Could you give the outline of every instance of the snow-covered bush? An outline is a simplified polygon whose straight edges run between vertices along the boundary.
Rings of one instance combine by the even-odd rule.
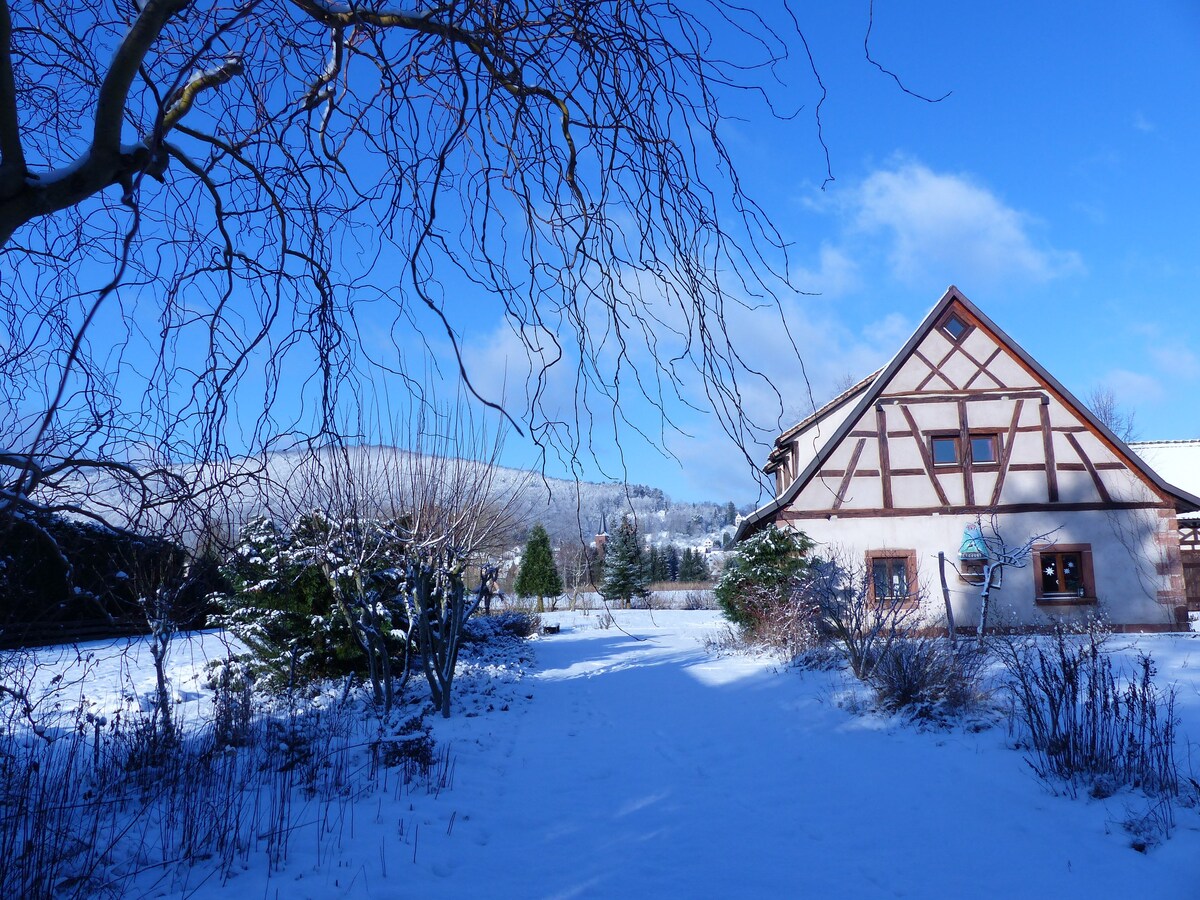
[[[542,619],[538,614],[522,610],[507,610],[502,612],[474,617],[469,620],[464,629],[463,640],[469,642],[489,642],[502,634],[524,639],[540,632]]]
[[[22,517],[0,516],[0,646],[29,646],[73,639],[83,631],[95,636],[99,630],[110,635],[133,634],[144,630],[146,622],[140,602],[147,588],[171,587],[174,625],[182,629],[202,626],[206,612],[205,595],[220,588],[220,579],[207,560],[193,560],[181,545],[162,536],[114,531],[94,524],[71,521],[53,514]]]
[[[875,598],[869,573],[863,567],[836,561],[818,561],[809,567],[798,593],[816,608],[820,632],[843,656],[857,678],[867,680],[878,662],[887,655],[893,644],[910,634],[920,622],[920,594],[898,598]]]
[[[747,629],[754,630],[762,624],[763,617],[777,608],[791,603],[807,569],[811,566],[810,552],[814,543],[801,532],[771,526],[739,544],[737,553],[730,559],[714,592],[718,603],[727,618]]]
[[[935,719],[956,715],[980,703],[986,697],[982,684],[982,673],[986,659],[974,644],[956,644],[944,638],[928,636],[906,636],[892,642],[878,655],[867,679],[875,691],[876,701],[881,708],[890,712],[906,712],[918,718]]]
[[[478,588],[469,593],[465,584],[466,558],[460,550],[445,545],[434,549],[417,544],[401,521],[348,518],[337,523],[315,512],[285,530],[265,518],[249,523],[227,567],[238,592],[221,600],[227,611],[220,621],[251,649],[258,667],[273,686],[291,686],[310,679],[352,672],[363,674],[384,712],[390,711],[417,661],[426,677],[434,707],[449,716],[450,692],[465,624],[479,606],[492,597],[497,582],[494,566],[481,566]]]
[[[422,716],[413,716],[371,743],[371,750],[377,763],[390,768],[402,768],[407,781],[417,771],[427,776],[436,759],[437,744],[432,735],[432,730]]]
[[[212,734],[215,749],[240,746],[248,742],[254,707],[253,676],[248,665],[243,661],[229,657],[210,663],[204,686],[213,691],[213,713]]]
[[[352,558],[354,535],[338,534],[339,528],[317,512],[300,518],[288,529],[267,518],[257,518],[247,523],[223,570],[235,589],[218,600],[223,612],[215,620],[251,649],[254,668],[267,685],[278,688],[303,683],[314,678],[343,675],[363,668],[367,659],[361,642],[355,637],[353,611],[345,601],[347,582],[368,580],[379,571],[391,570],[399,557],[399,547],[375,554],[377,570],[364,573]],[[403,623],[393,621],[394,609],[378,609],[383,635],[391,641],[393,631],[403,630]],[[393,648],[403,654],[403,646]]]
[[[768,586],[748,585],[742,589],[737,602],[744,621],[750,623],[743,628],[747,640],[770,650],[789,660],[810,651],[825,641],[820,625],[817,606],[810,597],[797,590],[788,598],[781,598],[777,591]]]
[[[1006,685],[1014,701],[1014,714],[1028,744],[1030,765],[1040,777],[1065,783],[1072,792],[1080,786],[1111,794],[1114,784],[1137,787],[1154,796],[1173,796],[1179,794],[1180,782],[1175,743],[1177,721],[1173,686],[1162,690],[1154,683],[1155,667],[1151,657],[1141,653],[1136,671],[1131,676],[1118,671],[1104,645],[1105,636],[1094,629],[1084,636],[1072,636],[1057,628],[1050,640],[1018,639],[997,642],[993,649],[1006,665]]]
[[[685,610],[704,610],[713,608],[713,599],[711,591],[699,590],[686,590],[684,594],[681,605],[681,608]]]

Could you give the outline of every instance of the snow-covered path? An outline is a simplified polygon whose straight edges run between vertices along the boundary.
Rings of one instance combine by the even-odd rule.
[[[137,851],[139,872],[121,887],[126,897],[249,898],[714,898],[1050,898],[1200,900],[1200,810],[1180,808],[1173,838],[1144,855],[1131,849],[1122,822],[1147,810],[1147,798],[1128,791],[1103,801],[1054,797],[1032,776],[1020,753],[1007,748],[1005,728],[927,732],[875,715],[853,716],[837,704],[849,685],[841,673],[781,671],[770,660],[708,654],[702,640],[723,626],[716,612],[617,612],[620,627],[599,628],[600,614],[555,613],[544,617],[563,629],[515,651],[536,657],[522,678],[516,656],[490,650],[466,665],[456,684],[454,718],[434,721],[434,735],[454,759],[453,786],[435,794],[417,783],[404,788],[394,774],[330,808],[298,798],[286,858],[269,867],[261,838],[228,870],[215,859],[154,866],[152,847]],[[148,654],[137,640],[70,651],[49,649],[38,654],[42,686],[84,693],[106,712],[128,692],[145,695],[154,685]],[[1182,760],[1200,769],[1200,635],[1153,635],[1136,639],[1159,660],[1160,683],[1178,684]],[[204,660],[225,653],[221,634],[182,635],[170,657],[183,721],[205,722],[211,693],[197,679]],[[72,660],[94,658],[85,676],[72,674]]]
[[[871,717],[853,718],[833,704],[836,676],[776,672],[769,661],[709,657],[698,640],[717,625],[710,613],[656,613],[618,614],[632,635],[595,628],[596,617],[561,615],[563,633],[537,642],[537,675],[525,682],[533,699],[507,715],[458,720],[438,733],[453,738],[460,763],[455,789],[441,801],[461,806],[451,835],[440,835],[416,867],[421,892],[439,896],[562,897],[1200,897],[1200,837],[1194,812],[1185,810],[1174,838],[1145,856],[1131,850],[1119,822],[1146,801],[1131,794],[1104,802],[1053,798],[1028,772],[1020,754],[1005,748],[1002,728],[978,734],[923,733]]]

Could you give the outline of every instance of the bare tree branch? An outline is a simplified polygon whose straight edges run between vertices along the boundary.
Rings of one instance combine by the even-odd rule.
[[[868,23],[863,42],[864,52],[867,60],[882,73],[892,78],[904,93],[917,99],[930,103],[940,103],[949,97],[953,92],[949,91],[938,97],[930,97],[911,90],[906,86],[895,72],[884,67],[871,55],[870,46],[870,38],[874,23],[874,0],[870,0],[868,12]]]
[[[161,515],[190,491],[239,503],[233,486],[282,448],[344,445],[346,414],[390,389],[419,393],[430,381],[455,380],[529,436],[543,459],[578,475],[583,458],[600,458],[625,436],[636,432],[665,451],[676,409],[707,406],[744,454],[762,432],[742,400],[752,385],[773,392],[754,357],[734,346],[728,323],[744,309],[779,312],[788,281],[786,242],[743,188],[725,141],[730,105],[776,109],[767,90],[804,36],[785,1],[770,12],[709,2],[683,6],[650,0],[570,0],[541,7],[488,0],[457,0],[406,9],[378,1],[250,0],[235,6],[171,0],[112,6],[75,0],[14,5],[0,0],[0,331],[12,337],[0,360],[0,513],[43,508],[87,510],[119,525]],[[642,410],[658,411],[660,428],[641,426]],[[809,74],[824,85],[805,41]],[[208,475],[221,460],[231,468],[225,478]],[[117,515],[119,499],[138,509]],[[36,473],[63,464],[52,479]]]

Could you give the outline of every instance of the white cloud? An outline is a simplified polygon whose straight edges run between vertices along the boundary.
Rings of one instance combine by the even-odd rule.
[[[880,320],[868,324],[864,329],[864,335],[869,346],[880,348],[892,348],[892,353],[899,350],[902,345],[912,334],[915,328],[915,324],[905,316],[899,313],[890,313]]]
[[[1200,356],[1179,342],[1168,343],[1154,342],[1147,347],[1148,354],[1153,360],[1157,368],[1167,375],[1182,379],[1195,379],[1200,377]]]
[[[853,225],[866,234],[884,233],[889,241],[886,252],[893,276],[906,283],[923,285],[932,280],[938,283],[993,284],[1015,279],[1042,282],[1083,268],[1078,253],[1037,246],[1029,233],[1031,217],[1009,206],[989,190],[962,174],[939,173],[917,162],[904,162],[872,173],[852,194]]]
[[[815,268],[801,267],[792,279],[793,283],[806,292],[817,294],[827,298],[837,297],[853,292],[861,286],[858,263],[846,249],[837,247],[827,242],[822,242]]]
[[[1159,403],[1166,397],[1166,389],[1159,379],[1149,375],[1120,368],[1108,370],[1102,380],[1102,384],[1111,390],[1118,403],[1126,407],[1135,408],[1142,405]]]

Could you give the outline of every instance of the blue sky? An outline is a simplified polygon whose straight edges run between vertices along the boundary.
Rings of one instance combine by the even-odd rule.
[[[750,102],[729,109],[723,138],[739,167],[742,182],[790,247],[791,286],[777,292],[800,358],[770,310],[736,310],[728,323],[738,344],[784,398],[782,410],[770,391],[747,384],[741,400],[750,417],[769,426],[764,443],[748,450],[760,465],[775,433],[891,357],[950,283],[956,285],[1077,395],[1107,387],[1136,417],[1140,438],[1200,438],[1200,330],[1196,314],[1200,268],[1197,93],[1200,89],[1200,4],[1022,3],[991,4],[881,2],[876,4],[871,53],[915,92],[947,99],[930,104],[908,95],[863,57],[869,3],[808,5],[795,11],[827,91],[820,115],[834,180],[828,182],[815,114],[821,94],[802,47],[795,45],[773,96],[792,117],[780,120]],[[630,423],[614,433],[611,419],[585,423],[588,453],[572,471],[568,460],[548,459],[546,474],[651,483],[679,499],[760,503],[764,498],[753,471],[713,417],[680,404],[668,408],[682,431],[673,432],[643,403],[621,409]],[[529,362],[493,302],[450,280],[440,285],[474,381],[488,397],[520,410]],[[400,348],[419,377],[427,349],[443,361],[449,356],[435,321],[417,335],[380,294],[379,319],[360,323],[361,350],[384,362]],[[385,282],[403,269],[364,232],[354,234],[361,260],[346,245],[347,272],[364,265]],[[570,359],[548,383],[548,413],[573,423],[575,395]],[[284,407],[313,408],[316,385],[290,370],[311,361],[294,358],[285,369]],[[158,301],[131,286],[111,314],[132,322]],[[513,433],[504,460],[516,466],[537,465],[535,447]],[[246,390],[249,406],[234,411],[235,420],[253,422],[261,408],[261,391]],[[399,380],[378,389],[400,411],[408,389]],[[683,384],[684,396],[701,403],[701,385]],[[242,387],[257,386],[253,371]]]
[[[1141,439],[1200,438],[1200,327],[1197,316],[1200,255],[1197,92],[1200,88],[1200,5],[1175,2],[1139,5],[1110,3],[990,4],[877,2],[871,52],[913,91],[948,98],[932,105],[908,96],[862,57],[867,5],[797,11],[828,93],[821,115],[835,180],[822,188],[825,170],[813,114],[820,92],[798,59],[785,94],[804,108],[790,122],[748,115],[726,134],[748,187],[792,246],[795,286],[820,296],[784,295],[784,307],[818,403],[845,377],[861,378],[892,355],[949,284],[955,284],[1078,396],[1104,387],[1135,412]],[[682,415],[690,436],[666,437],[680,461],[665,459],[627,432],[622,441],[625,469],[631,481],[653,483],[679,499],[761,500],[753,478],[710,416]],[[811,411],[795,359],[770,314],[738,316],[733,331],[788,399],[785,420]],[[759,417],[771,416],[767,398],[748,393],[744,402]],[[505,357],[504,339],[494,332],[494,358]],[[515,437],[509,444],[515,462],[524,450]]]

